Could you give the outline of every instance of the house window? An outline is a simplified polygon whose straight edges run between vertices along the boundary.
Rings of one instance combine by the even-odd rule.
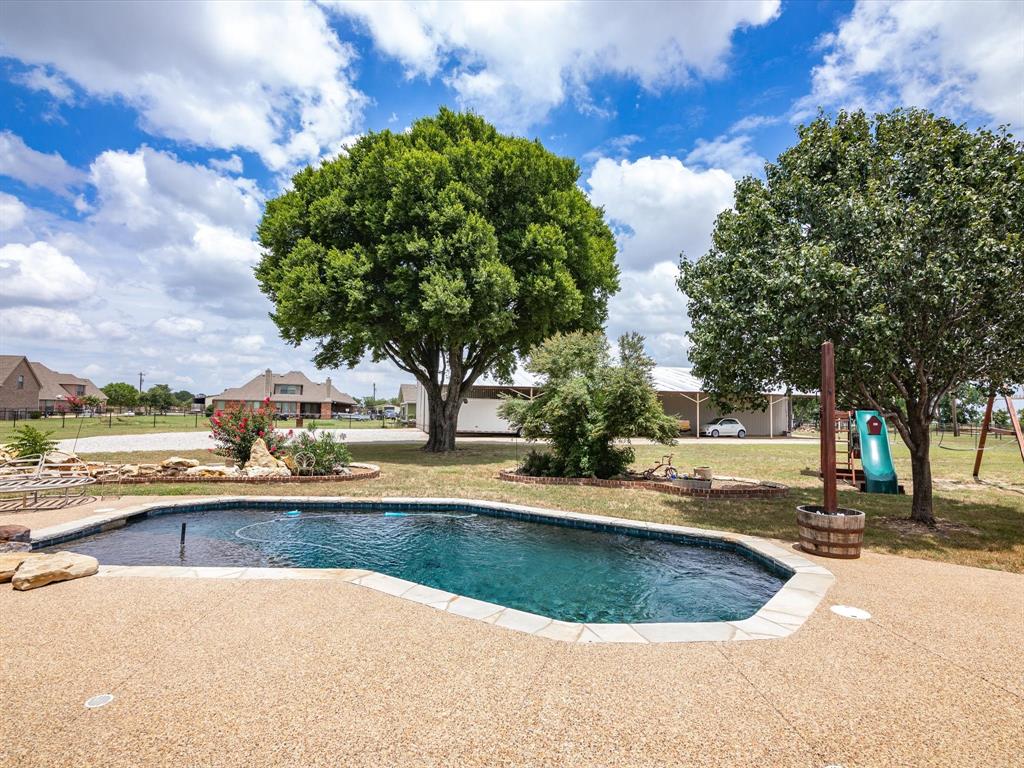
[[[274,394],[289,395],[302,395],[302,386],[294,384],[275,384],[274,389]]]
[[[85,385],[75,385],[75,394],[78,396],[85,396]]]
[[[278,413],[289,415],[295,415],[297,403],[293,402],[282,402],[280,403],[274,403]]]
[[[24,390],[24,375],[18,375],[17,378],[16,389],[20,390]]]

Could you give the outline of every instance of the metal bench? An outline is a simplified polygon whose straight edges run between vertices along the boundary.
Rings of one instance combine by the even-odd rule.
[[[76,457],[59,462],[48,461],[46,456],[34,455],[12,459],[0,465],[0,495],[20,495],[22,499],[22,508],[28,508],[30,495],[34,506],[40,506],[40,494],[48,494],[45,498],[61,500],[64,507],[75,499],[83,498],[86,494],[86,488],[97,481],[89,475],[87,465]]]

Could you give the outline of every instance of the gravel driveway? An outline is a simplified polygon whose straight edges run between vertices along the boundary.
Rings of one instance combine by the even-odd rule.
[[[215,447],[209,432],[174,432],[127,435],[97,436],[84,438],[59,441],[60,450],[84,453],[153,451],[176,451],[199,450]],[[426,441],[426,434],[417,429],[369,429],[316,430],[333,432],[337,435],[344,435],[346,443],[417,443]]]

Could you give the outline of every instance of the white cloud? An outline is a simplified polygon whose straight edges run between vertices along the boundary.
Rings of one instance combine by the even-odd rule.
[[[90,339],[94,337],[93,329],[74,312],[41,307],[18,307],[0,309],[0,337],[5,340],[16,339],[35,344],[40,339],[48,339],[64,342]]]
[[[696,78],[720,76],[725,70],[732,35],[738,27],[766,24],[779,13],[779,1],[696,3],[453,2],[437,3],[369,3],[334,0],[329,6],[363,21],[380,50],[402,62],[409,77],[442,75],[463,105],[475,109],[507,129],[522,130],[538,122],[570,95],[586,111],[593,109],[587,89],[587,82],[606,73],[633,78],[649,89],[689,83]]]
[[[252,334],[236,338],[233,345],[234,350],[244,353],[254,353],[261,350],[265,343],[263,336],[256,334]]]
[[[62,195],[71,196],[70,189],[84,184],[87,178],[84,172],[67,164],[59,153],[46,154],[28,147],[20,137],[8,130],[0,133],[0,174],[14,178],[31,187],[45,188]]]
[[[15,196],[0,191],[0,231],[11,230],[21,227],[26,221],[28,214],[28,208]]]
[[[777,125],[783,121],[783,117],[776,115],[765,115],[753,114],[742,117],[729,127],[729,133],[736,134],[748,133],[767,126]]]
[[[824,61],[813,70],[812,92],[798,104],[793,118],[800,120],[813,115],[817,106],[885,110],[897,105],[925,107],[954,116],[980,115],[1021,129],[1024,125],[1024,5],[1019,0],[979,3],[930,0],[918,2],[860,1],[834,34],[823,38]]]
[[[702,168],[721,168],[734,177],[760,174],[766,161],[750,146],[751,137],[747,135],[730,136],[720,136],[710,141],[698,138],[694,149],[687,155],[685,162],[690,165]]]
[[[132,337],[132,333],[128,326],[122,323],[115,321],[102,321],[96,324],[96,330],[99,335],[106,339],[113,340],[124,340]]]
[[[0,305],[11,306],[30,304],[62,304],[79,301],[92,295],[97,283],[71,259],[46,242],[35,242],[30,245],[8,244],[0,248]]]
[[[44,67],[33,67],[23,72],[14,74],[11,80],[32,90],[48,93],[59,102],[70,102],[74,93],[71,88],[59,75],[48,73]]]
[[[205,325],[203,321],[195,318],[172,316],[173,317],[161,318],[153,323],[153,329],[158,332],[166,336],[185,339],[192,338],[203,331]]]
[[[206,147],[250,149],[260,155],[269,168],[276,169],[317,158],[323,148],[354,130],[366,98],[351,85],[349,71],[355,54],[333,33],[320,7],[312,3],[190,3],[187,12],[174,3],[118,4],[32,2],[6,4],[0,36],[0,49],[29,65],[46,65],[80,86],[88,95],[121,98],[140,112],[143,127],[153,134]]]
[[[681,251],[691,258],[699,257],[707,251],[715,216],[732,204],[734,180],[730,174],[720,169],[696,171],[684,165],[678,158],[663,156],[658,158],[645,157],[617,162],[604,158],[596,163],[587,182],[591,200],[605,208],[608,217],[618,229],[619,265],[626,269],[647,269],[661,261],[677,262]]]
[[[236,153],[225,159],[211,158],[208,163],[210,167],[217,171],[234,174],[241,174],[244,168],[242,159]]]

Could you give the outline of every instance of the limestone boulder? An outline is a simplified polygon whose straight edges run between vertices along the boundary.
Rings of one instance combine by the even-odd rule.
[[[119,474],[123,477],[137,477],[140,473],[138,465],[126,464],[119,467]]]
[[[234,466],[220,465],[199,465],[187,469],[183,474],[187,477],[205,477],[222,476],[226,477],[237,476],[241,474],[238,468]]]
[[[5,583],[11,580],[18,568],[26,561],[44,556],[40,553],[22,552],[5,552],[0,554],[0,583]]]
[[[8,541],[27,542],[31,540],[30,534],[30,530],[27,526],[15,524],[0,525],[0,541]]]
[[[150,476],[160,473],[160,465],[149,463],[151,464],[141,464],[138,466],[140,475],[146,476]]]
[[[284,462],[274,457],[269,451],[265,442],[262,438],[257,438],[253,445],[251,450],[250,459],[246,462],[245,467],[247,469],[254,467],[267,468],[287,468]]]
[[[247,465],[244,472],[247,477],[291,477],[291,472],[287,466],[270,467],[252,466]]]
[[[31,551],[32,546],[30,542],[16,541],[0,541],[0,554],[15,553],[22,553]]]
[[[77,463],[80,461],[78,456],[73,453],[58,450],[48,451],[45,458],[47,463],[57,465],[64,464]]]
[[[12,451],[8,450],[6,446],[0,444],[0,464],[12,460],[17,456]]]
[[[12,578],[12,585],[15,590],[23,591],[44,586],[51,583],[75,579],[93,575],[98,572],[98,560],[93,557],[64,551],[51,554],[43,554],[26,559],[19,565]]]
[[[200,465],[199,460],[185,458],[176,456],[173,456],[160,462],[160,466],[165,469],[178,469],[183,470],[195,467]]]

